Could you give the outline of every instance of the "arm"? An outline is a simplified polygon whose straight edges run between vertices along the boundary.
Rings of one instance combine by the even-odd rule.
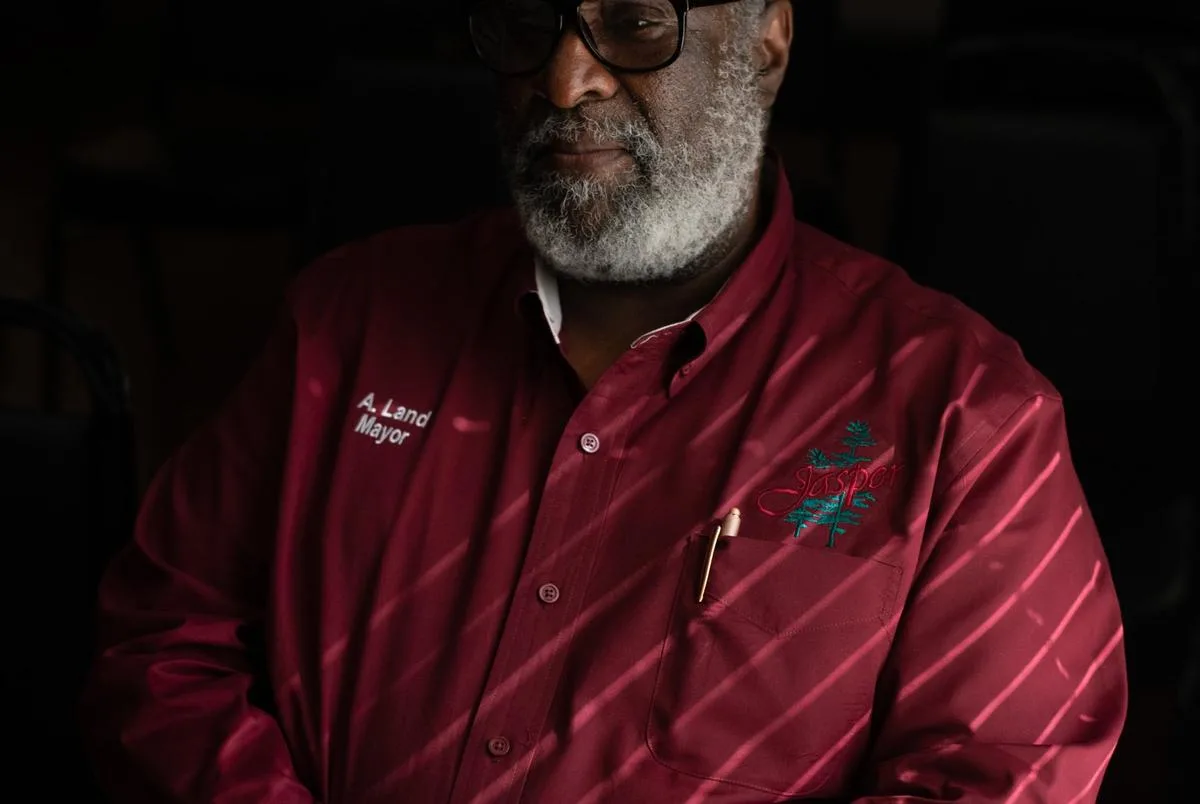
[[[256,675],[245,642],[247,633],[261,626],[284,455],[288,436],[294,378],[295,331],[290,320],[278,326],[265,351],[214,422],[195,435],[160,471],[144,499],[133,542],[113,562],[100,587],[100,650],[83,700],[88,743],[103,787],[118,802],[260,802],[307,804],[314,799],[297,779],[282,732],[271,715],[251,705],[246,696]]]
[[[932,541],[901,622],[877,700],[874,756],[862,783],[869,795],[858,802],[1093,802],[1126,716],[1126,684],[1120,613],[1100,543],[1070,459],[1061,405],[1057,399],[1037,396],[1021,406],[939,496],[926,527]]]

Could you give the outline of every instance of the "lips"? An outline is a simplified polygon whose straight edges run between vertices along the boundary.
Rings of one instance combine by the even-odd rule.
[[[552,140],[538,149],[537,157],[541,158],[561,156],[570,157],[589,157],[597,155],[609,155],[629,152],[620,142],[591,140],[586,139],[578,141]]]
[[[572,142],[556,141],[550,143],[541,150],[538,161],[554,170],[596,175],[607,173],[621,166],[631,159],[628,150],[619,143],[591,141]]]
[[[546,148],[546,152],[569,155],[583,155],[619,151],[623,152],[627,150],[619,143],[595,143],[583,142],[571,143],[559,141],[550,143]]]

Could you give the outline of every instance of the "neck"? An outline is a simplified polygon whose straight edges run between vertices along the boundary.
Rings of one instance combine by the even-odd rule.
[[[713,299],[752,249],[763,230],[771,205],[762,200],[764,188],[760,172],[752,202],[743,217],[700,261],[685,272],[688,278],[682,281],[647,284],[622,284],[582,283],[560,275],[558,279],[563,318],[562,340],[564,353],[586,388],[592,388],[603,373],[625,353],[633,342],[646,333],[686,319]]]

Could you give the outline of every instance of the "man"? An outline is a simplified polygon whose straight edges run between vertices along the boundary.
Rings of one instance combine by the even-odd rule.
[[[855,801],[1091,802],[1123,724],[1126,696],[1120,618],[1104,556],[1069,456],[1060,400],[1011,342],[954,301],[916,286],[898,269],[796,222],[783,170],[763,149],[768,112],[784,77],[793,26],[789,2],[483,0],[471,5],[471,32],[482,59],[502,75],[502,122],[516,213],[486,213],[456,226],[399,230],[338,250],[299,278],[265,354],[213,423],[197,434],[159,474],[145,501],[134,543],[113,566],[102,588],[105,634],[87,702],[98,765],[119,802],[755,802],[814,798]]]

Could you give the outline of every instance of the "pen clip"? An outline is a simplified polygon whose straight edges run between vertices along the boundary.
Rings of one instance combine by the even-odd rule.
[[[701,577],[701,581],[698,599],[698,604],[703,604],[705,597],[715,553],[722,531],[722,525],[717,525],[711,537],[707,548]]]
[[[706,594],[716,550],[720,540],[723,535],[727,538],[736,538],[740,528],[741,516],[739,509],[735,508],[729,512],[721,523],[717,525],[709,541],[703,565],[700,587],[697,603],[703,605]]]

